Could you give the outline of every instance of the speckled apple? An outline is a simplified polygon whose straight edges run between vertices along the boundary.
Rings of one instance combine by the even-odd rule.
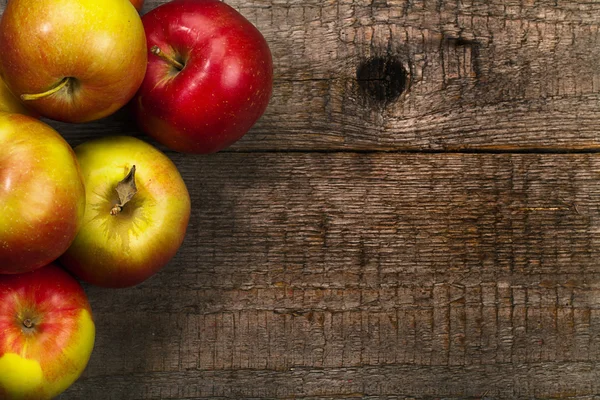
[[[27,107],[45,117],[66,122],[86,122],[108,116],[126,104],[132,97],[140,85],[145,74],[147,63],[145,36],[141,19],[136,9],[128,0],[11,0],[7,4],[0,22],[0,45],[2,52],[0,63],[6,83],[12,92],[27,103]]]
[[[78,231],[84,215],[85,201],[85,191],[79,166],[73,150],[60,134],[48,125],[34,118],[20,114],[0,113],[0,215],[0,274],[12,274],[30,271],[47,264],[59,257],[70,245]]]
[[[87,205],[82,225],[73,243],[58,261],[83,280],[95,285],[106,287],[124,287],[139,284],[162,269],[176,253],[184,240],[190,215],[190,197],[186,186],[175,164],[163,153],[151,145],[137,138],[124,136],[98,138],[84,143],[75,148],[85,182]],[[119,185],[131,172],[135,165],[134,180],[137,190],[124,205],[118,191]]]
[[[218,0],[175,0],[160,5],[144,15],[142,19],[147,36],[148,58],[148,69],[143,82],[133,102],[136,118],[141,129],[150,136],[171,149],[181,152],[205,154],[223,150],[243,137],[266,111],[272,92],[273,69],[271,53],[267,42],[259,30],[241,14],[230,6]]]
[[[51,399],[64,391],[78,379],[87,365],[93,350],[95,338],[95,328],[91,308],[86,295],[80,284],[69,274],[54,264],[50,264],[34,271],[15,275],[0,275],[0,398],[5,400],[20,399],[31,399],[40,400]]]

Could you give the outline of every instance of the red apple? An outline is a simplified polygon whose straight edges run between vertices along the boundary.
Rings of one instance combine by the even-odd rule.
[[[242,137],[263,114],[269,102],[272,90],[272,59],[268,45],[261,33],[235,9],[218,0],[174,0],[157,7],[142,17],[147,39],[148,53],[148,66],[146,75],[133,103],[138,123],[143,131],[161,143],[176,151],[192,153],[211,153],[224,149]]]
[[[0,45],[2,52],[0,63],[6,83],[12,92],[26,102],[28,107],[45,117],[68,122],[85,122],[105,117],[123,106],[134,96],[143,79],[147,64],[145,36],[140,16],[130,1],[118,0],[9,0],[0,21]]]
[[[51,264],[34,271],[22,274],[0,276],[0,399],[33,399],[40,400],[53,398],[65,390],[81,375],[87,364],[93,349],[95,337],[95,328],[89,303],[83,289],[75,279],[57,266]]]
[[[9,274],[25,272],[41,267],[58,258],[69,246],[75,237],[83,217],[85,204],[85,192],[79,167],[74,153],[70,146],[56,131],[46,124],[31,117],[19,114],[0,113],[0,211],[0,273]]]
[[[83,224],[73,243],[60,259],[62,264],[80,278],[92,284],[107,287],[122,287],[135,285],[150,277],[163,267],[176,253],[183,241],[190,214],[190,198],[185,184],[176,167],[167,156],[148,143],[132,137],[105,137],[81,144],[75,148],[85,182],[87,203]]]

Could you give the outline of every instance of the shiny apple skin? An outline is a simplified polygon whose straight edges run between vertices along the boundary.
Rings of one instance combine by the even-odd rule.
[[[58,258],[68,248],[75,237],[84,216],[85,194],[81,172],[73,150],[60,134],[46,124],[34,118],[20,114],[0,113],[0,215],[0,274],[12,274],[30,271],[43,266]]]
[[[0,77],[0,112],[18,113],[22,114],[31,115],[35,115],[30,110],[25,107],[22,103],[9,89],[1,76]]]
[[[61,393],[77,380],[87,365],[94,347],[95,329],[91,308],[86,295],[80,284],[69,274],[54,264],[50,264],[32,272],[14,275],[0,275],[0,399],[33,399],[37,400],[50,399]],[[27,329],[24,324],[28,318],[34,325]]]
[[[214,153],[229,146],[241,138],[263,114],[271,97],[273,73],[271,52],[266,41],[260,32],[238,12],[226,4],[217,0],[175,0],[161,5],[147,13],[142,18],[147,37],[148,55],[148,69],[141,87],[133,102],[137,121],[142,131],[173,150],[189,153]],[[183,62],[186,66],[180,71],[149,51],[156,45],[162,52]]]
[[[153,146],[134,137],[119,136],[99,138],[79,145],[75,149],[82,171],[86,188],[87,206],[82,226],[72,245],[59,260],[64,266],[86,282],[103,287],[125,287],[137,285],[156,273],[176,254],[184,239],[190,215],[190,198],[187,188],[176,167],[168,157]],[[109,212],[118,201],[116,186],[127,174],[134,164],[136,168],[136,184],[138,191],[116,216]]]
[[[145,73],[147,62],[144,31],[139,14],[128,0],[12,0],[7,4],[0,23],[0,45],[3,53],[0,62],[7,85],[15,95],[41,93],[55,86],[65,77],[73,77],[76,83],[47,97],[27,102],[27,107],[48,118],[68,122],[86,122],[108,116],[127,103],[134,95],[141,83]]]

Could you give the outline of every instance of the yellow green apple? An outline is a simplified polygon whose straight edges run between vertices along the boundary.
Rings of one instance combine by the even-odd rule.
[[[139,284],[160,270],[177,252],[184,239],[190,215],[190,198],[185,184],[176,166],[165,154],[144,141],[128,136],[102,137],[84,143],[74,148],[81,168],[86,190],[86,209],[82,225],[73,243],[60,259],[62,264],[80,278],[92,284],[107,287],[124,287]]]
[[[89,302],[80,284],[69,274],[54,264],[50,264],[34,271],[15,275],[0,275],[0,398],[5,400],[20,399],[44,400],[53,398],[65,390],[78,379],[88,363],[93,349],[95,337],[95,327]]]
[[[6,83],[12,92],[26,102],[27,107],[48,118],[69,122],[85,122],[105,117],[125,105],[133,96],[144,78],[147,62],[145,34],[139,14],[129,0],[11,0],[7,4],[0,22],[0,46],[2,53],[0,64]]]
[[[43,266],[56,259],[68,248],[75,237],[84,216],[85,196],[83,181],[77,160],[72,149],[59,133],[48,125],[32,117],[19,114],[0,112],[0,211],[0,274],[12,274],[30,271]]]

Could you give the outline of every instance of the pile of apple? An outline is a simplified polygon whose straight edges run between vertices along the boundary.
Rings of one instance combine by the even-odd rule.
[[[214,153],[239,140],[264,113],[272,92],[272,63],[270,49],[260,32],[238,12],[219,0],[176,0],[160,5],[140,18],[141,0],[9,0],[0,21],[0,151],[0,399],[49,399],[58,395],[78,379],[88,363],[94,345],[95,329],[90,305],[79,280],[105,287],[125,287],[137,285],[159,271],[175,255],[184,239],[190,215],[190,198],[185,184],[172,160],[150,143],[130,136],[110,136],[95,138],[72,149],[59,133],[44,122],[43,118],[73,123],[82,123],[103,118],[126,106],[138,122],[141,131],[171,150],[195,154]]]

